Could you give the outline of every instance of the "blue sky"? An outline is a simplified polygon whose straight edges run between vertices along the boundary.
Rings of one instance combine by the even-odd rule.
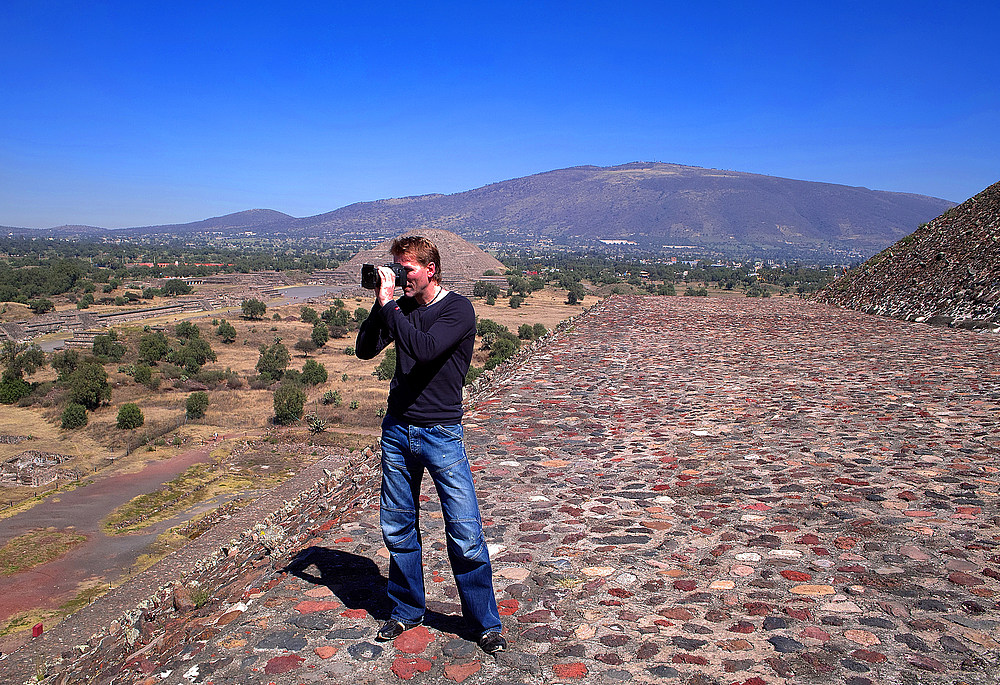
[[[458,192],[507,179],[575,165],[660,161],[926,194],[960,202],[1000,179],[1000,51],[996,39],[1000,2],[668,2],[349,3],[74,2],[6,0],[0,14],[0,224],[38,228],[70,223],[117,227],[193,221],[251,208],[270,208],[300,217],[321,213],[355,202],[436,192]]]

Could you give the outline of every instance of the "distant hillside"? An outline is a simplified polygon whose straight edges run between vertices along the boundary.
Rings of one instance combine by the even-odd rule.
[[[949,201],[930,197],[751,174],[658,163],[635,163],[612,167],[574,167],[511,180],[452,195],[431,195],[354,204],[332,212],[298,220],[297,228],[301,233],[365,237],[393,234],[410,229],[443,228],[480,243],[530,244],[544,242],[573,245],[593,244],[597,239],[629,239],[646,245],[683,244],[725,247],[742,246],[827,246],[869,255],[914,230],[918,225],[954,205]]]
[[[871,313],[908,320],[971,328],[987,328],[1000,333],[1000,183],[996,183],[960,205],[951,209],[858,267],[817,294],[816,300]]]
[[[295,218],[277,211],[266,209],[253,209],[185,224],[150,226],[121,229],[115,233],[136,234],[141,235],[163,233],[186,234],[197,234],[216,233],[224,235],[231,235],[243,232],[259,232],[263,229],[266,233],[283,233],[282,226],[287,226],[294,222]]]
[[[693,245],[721,251],[770,251],[783,254],[824,253],[860,258],[876,253],[953,205],[950,201],[925,196],[662,163],[633,163],[611,167],[579,166],[508,180],[452,195],[437,194],[358,203],[313,217],[297,218],[268,210],[252,210],[187,224],[122,229],[122,234],[235,235],[246,232],[267,235],[379,240],[413,230],[444,229],[477,244],[596,246],[601,239],[632,240],[651,250],[667,245]]]

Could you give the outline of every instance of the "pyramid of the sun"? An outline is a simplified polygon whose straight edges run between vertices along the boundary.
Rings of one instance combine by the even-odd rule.
[[[439,229],[424,229],[407,232],[403,235],[422,235],[436,244],[441,257],[441,283],[447,288],[468,295],[476,281],[481,280],[497,282],[505,287],[506,281],[503,275],[507,268],[500,261],[454,233]],[[388,239],[371,248],[360,252],[347,262],[333,270],[313,273],[314,278],[322,278],[333,284],[344,285],[359,284],[362,265],[367,263],[381,265],[392,261],[390,247],[393,239]],[[494,271],[497,276],[483,276],[488,271]]]

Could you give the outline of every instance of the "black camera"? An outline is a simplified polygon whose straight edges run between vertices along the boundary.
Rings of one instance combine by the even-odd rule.
[[[376,267],[372,264],[363,264],[361,270],[361,287],[372,290],[378,289],[380,285],[380,281]],[[385,265],[395,273],[395,285],[404,289],[407,284],[406,269],[398,263],[389,263]]]

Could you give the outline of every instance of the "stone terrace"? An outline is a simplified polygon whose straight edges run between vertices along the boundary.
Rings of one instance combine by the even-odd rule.
[[[424,518],[429,607],[427,626],[410,631],[391,645],[374,643],[376,621],[385,618],[386,563],[373,498],[323,526],[323,519],[263,575],[225,600],[179,614],[166,628],[145,628],[129,664],[107,663],[91,682],[139,683],[439,683],[496,684],[648,682],[727,685],[995,683],[1000,660],[1000,523],[997,506],[1000,435],[1000,339],[993,335],[907,323],[790,299],[616,298],[597,305],[472,397],[465,432],[494,558],[497,592],[512,650],[493,660],[465,639],[444,548],[439,506],[428,483]]]

